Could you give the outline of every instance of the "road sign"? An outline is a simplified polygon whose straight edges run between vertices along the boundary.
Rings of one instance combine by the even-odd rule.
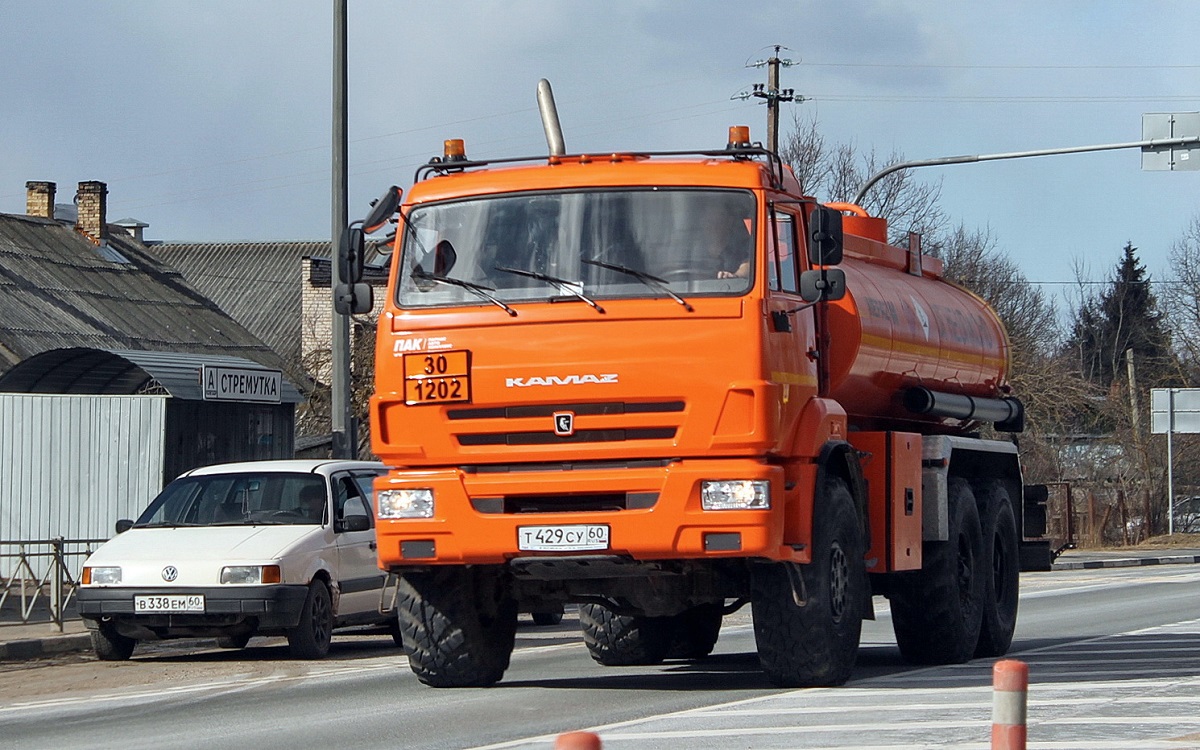
[[[1153,434],[1180,433],[1191,434],[1200,432],[1200,388],[1151,388],[1151,430]]]
[[[1147,145],[1142,147],[1142,169],[1150,171],[1189,171],[1200,170],[1200,144],[1192,143],[1180,145]],[[1189,113],[1143,113],[1143,140],[1150,140],[1200,136],[1200,111]]]
[[[227,401],[269,403],[281,403],[282,372],[278,370],[213,366],[203,364],[201,374],[203,399],[209,401]]]

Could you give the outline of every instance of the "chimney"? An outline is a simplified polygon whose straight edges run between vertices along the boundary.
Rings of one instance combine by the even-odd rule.
[[[26,213],[30,216],[50,219],[54,219],[54,205],[56,186],[55,182],[41,181],[28,181],[26,185],[27,193],[27,206]]]
[[[107,238],[106,209],[106,201],[107,189],[105,183],[97,181],[87,181],[78,183],[78,191],[76,195],[76,202],[78,214],[76,229],[84,234],[97,244]]]

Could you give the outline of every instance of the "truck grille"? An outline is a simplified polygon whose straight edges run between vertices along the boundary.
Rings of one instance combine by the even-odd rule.
[[[554,432],[551,418],[555,413],[570,412],[577,416],[645,414],[645,415],[682,413],[686,405],[681,401],[661,402],[607,402],[546,404],[454,409],[447,411],[447,418],[453,422],[467,422],[477,420],[526,420],[530,418],[546,417],[545,429],[499,430],[492,432],[476,432],[456,435],[461,446],[506,446],[615,442],[634,440],[671,440],[677,433],[676,425],[652,425],[636,427],[581,429],[570,435],[561,435]]]

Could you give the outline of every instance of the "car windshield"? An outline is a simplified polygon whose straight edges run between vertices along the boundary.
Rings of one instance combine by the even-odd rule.
[[[197,475],[177,479],[168,485],[151,503],[136,521],[135,526],[205,526],[283,524],[319,524],[324,520],[328,494],[324,476],[307,473],[238,473]]]
[[[752,284],[755,199],[749,191],[700,189],[617,189],[528,193],[443,202],[415,207],[407,217],[396,303],[405,308],[457,305],[498,305],[513,315],[512,303],[553,299],[588,301],[619,298],[679,298],[744,294]]]

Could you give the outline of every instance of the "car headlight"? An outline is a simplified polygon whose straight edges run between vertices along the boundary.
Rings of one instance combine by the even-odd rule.
[[[281,579],[281,571],[278,565],[251,565],[247,566],[227,566],[222,569],[219,581],[223,584],[258,584],[279,583]]]
[[[722,480],[720,481],[703,481],[701,487],[701,500],[703,510],[754,510],[770,508],[770,486],[767,480]]]
[[[382,519],[395,518],[431,518],[434,514],[434,494],[432,489],[426,488],[419,489],[404,489],[382,490],[377,493],[378,517]]]
[[[113,585],[120,584],[122,580],[122,570],[119,566],[103,567],[89,567],[85,566],[82,571],[81,582],[84,585]]]

